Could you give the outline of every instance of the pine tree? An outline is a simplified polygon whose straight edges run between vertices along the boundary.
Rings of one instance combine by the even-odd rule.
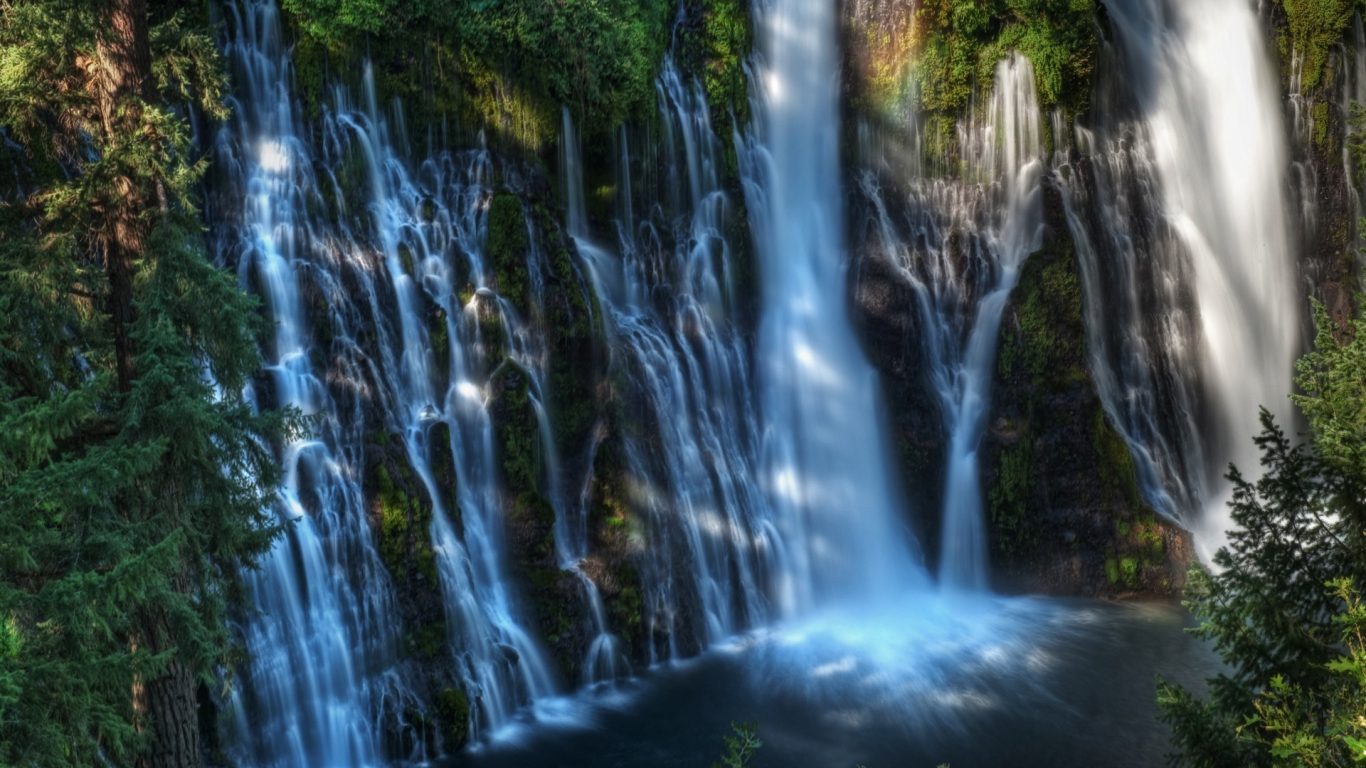
[[[169,8],[148,9],[145,0],[39,0],[0,5],[0,167],[7,169],[0,190],[0,531],[0,745],[0,764],[31,766],[129,765],[186,766],[201,763],[196,700],[231,652],[226,626],[239,571],[267,547],[277,531],[265,511],[275,479],[268,442],[280,420],[254,415],[240,393],[258,365],[256,309],[230,278],[207,262],[193,197],[204,168],[192,156],[184,119],[167,105],[190,106],[221,118],[221,77],[211,39]]]
[[[1210,680],[1209,696],[1203,700],[1165,682],[1158,687],[1161,717],[1172,727],[1175,746],[1174,764],[1208,768],[1284,765],[1357,765],[1357,741],[1366,737],[1366,721],[1361,721],[1366,650],[1361,637],[1366,621],[1354,584],[1366,583],[1366,393],[1366,321],[1359,319],[1347,330],[1334,327],[1320,306],[1316,308],[1318,332],[1315,349],[1298,364],[1296,399],[1311,427],[1311,442],[1296,446],[1263,410],[1261,446],[1263,476],[1253,484],[1231,468],[1233,528],[1228,545],[1215,555],[1215,572],[1195,571],[1187,585],[1187,604],[1200,622],[1195,633],[1211,642],[1230,670]]]

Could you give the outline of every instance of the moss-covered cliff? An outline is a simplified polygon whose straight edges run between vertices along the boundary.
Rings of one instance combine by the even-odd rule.
[[[1049,186],[1045,196],[1046,225],[1043,248],[1028,258],[1006,311],[999,342],[989,428],[983,444],[985,496],[995,583],[1006,589],[1074,595],[1179,594],[1192,553],[1189,535],[1153,512],[1142,497],[1130,449],[1106,418],[1088,366],[1079,269],[1058,190]]]
[[[1287,101],[1295,169],[1292,180],[1303,211],[1312,213],[1299,218],[1299,246],[1304,258],[1300,270],[1339,325],[1345,326],[1352,314],[1354,276],[1357,271],[1358,230],[1356,199],[1362,184],[1360,153],[1351,151],[1358,128],[1353,122],[1354,103],[1366,93],[1358,81],[1364,73],[1354,71],[1354,46],[1366,42],[1348,39],[1354,19],[1366,5],[1359,0],[1275,0],[1262,6],[1280,66],[1282,85]]]

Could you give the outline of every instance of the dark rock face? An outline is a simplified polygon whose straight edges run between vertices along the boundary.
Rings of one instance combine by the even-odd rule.
[[[982,445],[986,510],[990,526],[990,548],[996,586],[1004,590],[1095,596],[1180,594],[1186,566],[1193,561],[1189,535],[1153,512],[1143,500],[1129,449],[1107,420],[1087,365],[1078,266],[1063,216],[1062,200],[1051,186],[1045,189],[1046,230],[1043,248],[1028,259],[1003,317],[988,430]]]
[[[948,437],[944,420],[928,379],[928,367],[921,338],[921,319],[916,307],[917,300],[908,278],[887,254],[876,253],[876,241],[871,232],[873,213],[866,195],[858,194],[849,196],[850,228],[856,266],[851,286],[855,326],[871,363],[882,375],[889,431],[899,464],[902,489],[909,506],[907,521],[922,542],[937,542],[939,538],[944,472]],[[937,551],[932,546],[926,553],[932,565],[937,558]],[[905,198],[893,191],[887,198]]]

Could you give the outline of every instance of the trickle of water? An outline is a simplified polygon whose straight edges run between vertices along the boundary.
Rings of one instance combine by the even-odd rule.
[[[908,198],[899,208],[907,217],[904,227],[894,223],[874,172],[865,172],[860,179],[861,190],[873,207],[877,251],[891,260],[913,292],[920,336],[929,370],[927,376],[938,402],[948,440],[942,514],[940,584],[949,590],[981,590],[987,587],[987,546],[978,451],[984,435],[996,365],[996,347],[1004,311],[1026,258],[1041,247],[1043,230],[1042,181],[1045,168],[1041,138],[1041,118],[1032,66],[1027,58],[1017,53],[998,63],[987,110],[957,126],[963,161],[962,178],[910,178]]]

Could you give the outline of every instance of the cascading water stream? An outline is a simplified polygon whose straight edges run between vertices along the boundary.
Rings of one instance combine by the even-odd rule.
[[[1044,170],[1040,115],[1032,66],[1025,57],[1015,54],[997,64],[992,91],[983,114],[958,125],[958,140],[963,156],[962,179],[911,177],[905,205],[907,232],[892,221],[875,173],[867,170],[860,179],[861,191],[873,207],[875,247],[896,267],[913,292],[921,346],[929,369],[927,378],[937,398],[948,439],[942,513],[940,584],[949,590],[981,590],[987,587],[986,529],[977,452],[984,436],[996,363],[996,346],[1006,306],[1027,257],[1041,247],[1043,231],[1042,182]]]
[[[368,512],[359,479],[367,473],[368,428],[399,437],[406,459],[431,506],[430,542],[456,671],[471,699],[471,726],[477,737],[496,729],[524,704],[554,692],[554,685],[538,644],[524,628],[504,564],[501,494],[487,394],[491,349],[514,348],[529,332],[491,288],[482,255],[492,166],[488,152],[434,153],[413,170],[402,147],[402,117],[395,106],[396,135],[377,105],[372,74],[366,69],[359,109],[339,86],[323,113],[316,147],[296,116],[289,64],[273,2],[247,2],[229,9],[233,24],[227,49],[238,75],[237,119],[219,137],[221,166],[229,171],[229,206],[241,205],[240,221],[223,215],[220,256],[261,292],[277,330],[266,354],[273,387],[269,400],[317,417],[317,431],[285,448],[287,479],[281,512],[296,521],[260,570],[246,577],[261,613],[243,622],[249,660],[243,670],[241,735],[249,763],[264,765],[369,765],[381,761],[378,736],[418,704],[395,667],[400,625],[391,582],[370,538]],[[503,331],[488,339],[480,318],[498,314]],[[474,290],[465,304],[456,297],[463,279]]]
[[[243,685],[234,702],[237,730],[246,761],[256,765],[378,765],[376,737],[384,697],[402,695],[401,684],[390,670],[396,659],[395,607],[390,582],[371,542],[357,473],[360,417],[336,403],[327,385],[314,371],[312,340],[299,278],[312,258],[331,255],[312,253],[313,227],[305,211],[321,195],[310,168],[289,85],[292,80],[275,5],[251,2],[227,6],[231,37],[226,48],[239,88],[234,121],[224,127],[217,144],[219,165],[227,179],[229,206],[240,206],[240,220],[218,232],[218,258],[237,267],[244,283],[257,285],[276,328],[265,357],[269,383],[255,383],[252,398],[290,407],[315,420],[316,429],[284,446],[285,481],[279,507],[287,533],[244,579],[256,613],[245,618],[241,631],[248,661],[240,670]],[[355,374],[360,361],[347,350],[337,357],[343,373]],[[313,276],[319,291],[339,291],[328,272]]]
[[[724,237],[727,219],[737,214],[717,181],[718,156],[705,102],[697,83],[686,85],[668,60],[656,86],[664,122],[664,151],[672,192],[686,191],[666,206],[652,206],[645,220],[620,222],[617,248],[611,251],[590,239],[583,209],[581,161],[572,121],[565,113],[563,162],[569,225],[603,308],[613,367],[629,383],[630,398],[640,401],[639,420],[621,434],[626,475],[632,479],[632,503],[644,520],[651,554],[640,563],[647,634],[651,662],[688,655],[746,628],[761,625],[770,615],[765,591],[783,555],[769,524],[766,502],[753,483],[758,445],[749,353],[736,319],[730,246]],[[622,163],[622,187],[630,189],[629,163]],[[672,288],[666,299],[660,285]]]
[[[757,353],[764,436],[761,477],[772,502],[774,527],[787,549],[787,562],[777,589],[778,603],[784,614],[800,612],[828,599],[860,600],[891,596],[924,582],[911,557],[897,486],[890,471],[888,438],[883,429],[878,382],[852,328],[847,292],[844,226],[840,194],[836,4],[825,0],[770,0],[754,6],[759,49],[751,84],[754,124],[739,151],[748,212],[761,269],[762,312]]]
[[[1083,161],[1059,178],[1068,206],[1068,218],[1081,260],[1092,369],[1107,411],[1132,448],[1148,497],[1156,508],[1191,528],[1206,558],[1225,540],[1228,486],[1221,476],[1230,461],[1249,474],[1259,466],[1255,436],[1259,407],[1267,407],[1283,425],[1291,423],[1287,396],[1303,323],[1291,242],[1286,133],[1274,72],[1257,13],[1246,0],[1111,0],[1106,3],[1116,37],[1105,61],[1114,72],[1102,87],[1096,130],[1077,129],[1077,151]]]
[[[377,373],[387,429],[402,436],[409,464],[424,484],[433,508],[430,532],[453,651],[474,703],[476,734],[498,729],[520,706],[553,693],[554,684],[540,647],[524,627],[504,561],[502,502],[492,424],[486,394],[489,375],[488,346],[520,337],[518,318],[489,286],[489,270],[482,257],[490,164],[487,152],[474,151],[458,158],[441,152],[422,164],[418,178],[409,175],[406,162],[389,138],[386,121],[376,111],[373,76],[367,64],[364,82],[366,111],[349,109],[341,89],[337,90],[338,113],[328,132],[338,162],[364,160],[372,245],[383,269],[365,271],[370,326],[378,331],[381,361]],[[437,425],[446,425],[456,485],[453,509],[432,462],[445,453],[430,444]],[[448,343],[449,370],[435,369],[439,356],[425,320],[436,311]],[[452,260],[466,258],[463,271],[475,290],[467,306],[459,303]],[[506,339],[486,339],[480,320],[483,301],[498,315]],[[457,509],[463,526],[459,537],[450,519]]]
[[[975,216],[971,209],[984,204],[989,212],[974,214],[985,219],[976,253],[978,275],[986,276],[969,325],[965,323],[963,297],[974,291],[960,284],[945,286],[941,280],[959,283],[969,275],[955,274],[951,254],[939,253],[940,268],[929,283],[913,278],[921,302],[936,316],[925,328],[940,337],[927,341],[934,385],[944,411],[949,440],[943,519],[940,582],[948,588],[985,589],[987,579],[986,534],[977,452],[985,427],[996,360],[995,351],[1003,313],[1025,259],[1042,245],[1042,179],[1043,167],[1040,118],[1032,67],[1027,59],[1017,53],[997,66],[987,122],[979,127],[969,124],[961,139],[978,187],[957,191],[941,186],[940,200],[951,207],[950,218]],[[965,343],[961,341],[964,327],[968,329]]]

